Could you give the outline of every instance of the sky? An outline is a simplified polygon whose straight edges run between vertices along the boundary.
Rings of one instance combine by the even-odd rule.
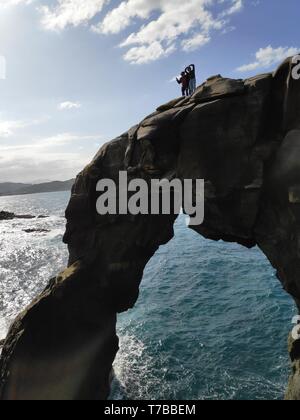
[[[186,66],[193,63],[197,68],[198,85],[212,75],[221,74],[225,77],[244,78],[263,72],[273,71],[283,59],[300,51],[300,43],[297,29],[300,12],[300,0],[71,0],[0,0],[0,182],[37,182],[71,179],[88,163],[103,144],[123,133],[162,104],[180,95],[180,89],[174,79]]]

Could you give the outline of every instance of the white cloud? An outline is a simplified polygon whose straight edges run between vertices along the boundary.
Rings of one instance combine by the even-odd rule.
[[[173,4],[173,2],[178,0],[172,0],[172,5],[171,5],[169,1],[166,2],[167,10],[160,15],[157,20],[153,20],[148,24],[142,27],[138,32],[130,34],[127,38],[121,45],[125,47],[137,44],[143,45],[152,43],[156,41],[169,43],[175,41],[180,36],[187,34],[190,30],[200,25],[203,33],[206,33],[212,29],[221,26],[220,22],[213,19],[212,15],[202,7],[203,0],[192,0],[188,3]],[[174,13],[174,9],[176,10],[176,14]]]
[[[42,14],[42,24],[45,29],[57,31],[62,30],[69,26],[73,26],[76,27],[83,24],[86,24],[101,11],[105,3],[110,0],[57,0],[57,4],[53,7],[45,6],[41,6],[39,9]]]
[[[74,177],[90,161],[97,150],[99,144],[103,143],[101,136],[97,135],[92,136],[69,133],[62,133],[53,136],[35,139],[31,142],[23,144],[12,145],[11,143],[4,144],[0,142],[0,178],[2,182],[9,181],[16,181],[31,182],[36,179],[43,179],[62,180]]]
[[[199,33],[188,39],[183,40],[181,45],[184,51],[192,51],[198,49],[198,48],[203,46],[210,42],[210,36],[200,33]]]
[[[171,45],[167,48],[165,50],[159,42],[156,41],[149,45],[137,46],[132,48],[124,55],[124,59],[129,62],[133,64],[145,64],[163,57],[165,57],[172,53],[175,49],[175,45]]]
[[[80,135],[66,132],[68,133],[62,133],[52,136],[35,140],[29,147],[33,147],[37,150],[48,148],[48,149],[52,149],[56,152],[56,148],[68,145],[74,144],[77,142],[84,141],[84,142],[92,140],[94,141],[102,137],[98,135],[89,136],[85,135]]]
[[[41,14],[41,23],[45,30],[60,31],[71,26],[76,27],[83,25],[89,25],[94,32],[102,34],[118,34],[134,25],[140,25],[136,31],[131,31],[128,37],[119,45],[128,49],[124,56],[125,61],[135,64],[143,64],[167,56],[179,48],[187,52],[200,48],[209,42],[214,31],[221,31],[224,35],[228,30],[232,14],[242,11],[244,0],[126,0],[118,1],[104,17],[94,25],[92,21],[111,0],[54,0],[52,5],[42,5],[38,8]],[[0,4],[8,5],[29,4],[37,0],[0,0]]]
[[[61,133],[53,136],[38,138],[33,140],[27,144],[12,145],[8,144],[0,144],[0,153],[7,152],[17,152],[21,151],[22,153],[27,150],[34,154],[38,152],[56,153],[59,147],[63,147],[69,145],[73,145],[75,149],[78,142],[94,141],[101,139],[101,135],[95,135],[91,136],[85,135],[80,135],[66,132],[68,133]]]
[[[135,64],[143,64],[167,56],[178,48],[189,51],[199,48],[208,43],[213,32],[219,30],[226,30],[231,15],[238,12],[242,9],[244,0],[128,0],[119,1],[96,25],[91,23],[92,19],[102,10],[104,5],[110,3],[110,0],[56,0],[56,4],[52,6],[43,6],[39,8],[42,14],[42,23],[45,29],[60,31],[69,26],[76,26],[89,24],[94,32],[102,34],[118,34],[134,25],[140,25],[136,32],[131,31],[130,35],[119,45],[128,49],[124,56],[125,61]],[[214,6],[218,6],[219,13],[213,13]]]
[[[58,109],[62,111],[65,110],[79,109],[81,108],[81,104],[79,102],[75,102],[67,101],[65,102],[63,102],[58,105]]]
[[[41,124],[47,120],[48,120],[48,117],[44,117],[46,118],[42,118],[34,120],[5,120],[0,118],[0,141],[1,139],[2,138],[6,138],[11,136],[14,135],[17,130]]]
[[[247,72],[259,69],[268,69],[284,60],[286,57],[293,56],[299,53],[300,48],[290,47],[283,47],[273,48],[270,44],[270,46],[258,50],[255,55],[255,60],[251,63],[241,66],[236,71],[243,72]]]
[[[26,126],[26,122],[24,121],[6,121],[0,120],[0,139],[9,137],[14,134],[15,130],[18,129],[22,128]]]
[[[229,16],[236,13],[241,11],[244,5],[243,4],[243,0],[233,0],[232,3],[231,7],[230,7],[221,14],[223,17],[228,16]]]
[[[152,12],[158,11],[160,13],[158,17],[141,26],[137,32],[132,32],[121,44],[122,47],[129,47],[129,51],[125,54],[124,59],[130,62],[138,64],[155,60],[164,56],[170,54],[170,45],[172,46],[171,51],[175,51],[179,47],[188,52],[200,48],[209,42],[213,31],[224,29],[228,21],[223,19],[225,12],[232,14],[240,10],[242,3],[240,0],[221,0],[224,9],[221,15],[214,16],[209,7],[220,2],[217,0],[190,0],[188,3],[181,0],[157,0],[149,2],[145,0],[129,0],[126,2],[122,2],[120,6],[111,11],[104,19],[94,30],[104,33],[116,33],[121,31],[131,24],[137,18],[144,20],[150,17]],[[155,48],[153,56],[147,54],[147,60],[144,59],[145,48],[149,53],[158,42],[160,45],[160,54],[157,54],[158,48]],[[140,52],[140,60],[138,57]]]
[[[144,19],[142,20],[148,19],[152,11],[157,10],[162,10],[163,3],[167,3],[165,1],[157,0],[153,0],[149,1],[145,0],[129,0],[127,1],[123,1],[116,7],[112,10],[105,16],[104,20],[94,27],[94,30],[100,33],[108,34],[112,34],[118,33],[126,28],[131,25],[133,19],[137,18]]]
[[[208,40],[208,33],[214,29],[218,29],[222,26],[222,22],[217,18],[213,18],[212,13],[205,9],[207,5],[213,3],[213,1],[207,0],[190,0],[188,3],[181,0],[154,0],[150,2],[146,0],[128,0],[109,12],[104,19],[94,30],[106,34],[120,32],[132,24],[134,19],[147,20],[153,12],[160,12],[159,16],[146,24],[141,26],[137,32],[133,32],[121,43],[121,47],[130,47],[124,57],[125,60],[135,64],[143,64],[167,56],[178,48],[176,43],[179,38],[188,35],[192,29],[200,28],[200,33],[182,42],[182,46],[185,51],[198,48],[205,44],[204,39]]]
[[[36,0],[1,0],[0,3],[0,8],[6,8],[23,4],[26,5],[30,5],[28,4],[34,3],[32,2]]]

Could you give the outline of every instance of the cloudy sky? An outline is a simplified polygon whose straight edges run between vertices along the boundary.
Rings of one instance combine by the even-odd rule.
[[[281,60],[300,51],[300,43],[297,29],[300,10],[300,0],[46,0],[0,0],[0,182],[10,181],[31,182],[71,178],[88,162],[103,143],[122,133],[161,104],[179,95],[179,88],[173,79],[187,64],[196,63],[199,83],[210,75],[220,73],[224,76],[239,78],[274,69]]]

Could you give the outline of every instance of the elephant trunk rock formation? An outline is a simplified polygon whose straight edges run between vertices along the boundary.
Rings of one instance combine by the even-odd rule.
[[[148,182],[159,173],[161,178],[205,179],[205,219],[202,225],[192,227],[200,234],[209,239],[236,242],[249,248],[258,245],[276,269],[283,286],[300,306],[300,82],[291,77],[292,59],[287,59],[274,74],[265,74],[246,80],[223,79],[220,75],[208,79],[191,98],[181,98],[164,105],[131,130],[103,147],[91,163],[77,177],[66,213],[67,227],[64,239],[70,252],[69,268],[50,282],[46,289],[14,322],[5,341],[0,364],[0,396],[1,400],[40,399],[56,400],[105,399],[109,396],[112,365],[118,349],[118,339],[116,333],[116,315],[133,307],[137,299],[144,268],[157,249],[172,238],[175,215],[113,215],[101,216],[96,212],[96,184],[101,179],[107,178],[118,181],[119,172],[127,170],[129,178],[140,177]],[[287,399],[300,399],[300,343],[291,339],[289,346],[293,364],[293,370],[287,394]]]

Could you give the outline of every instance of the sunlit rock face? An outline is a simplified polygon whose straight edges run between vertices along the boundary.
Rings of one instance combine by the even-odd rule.
[[[236,242],[249,248],[258,245],[276,269],[283,286],[300,306],[300,82],[291,76],[293,67],[292,59],[287,59],[274,74],[265,74],[246,80],[225,79],[218,75],[209,79],[189,98],[179,98],[163,105],[139,124],[101,149],[90,164],[77,177],[66,213],[67,225],[64,239],[70,249],[69,267],[56,278],[51,280],[47,288],[17,319],[10,330],[3,349],[0,365],[1,378],[0,395],[3,400],[39,399],[54,400],[106,399],[109,395],[112,364],[118,349],[118,339],[116,333],[116,314],[133,307],[137,299],[144,268],[159,246],[171,240],[176,215],[99,215],[96,210],[97,193],[96,186],[99,180],[108,178],[118,182],[119,172],[126,171],[129,179],[142,178],[148,183],[154,178],[205,179],[205,219],[203,224],[192,228],[208,239]],[[298,340],[291,340],[289,347],[293,363],[293,370],[287,394],[288,399],[300,399],[299,374],[300,351]]]

